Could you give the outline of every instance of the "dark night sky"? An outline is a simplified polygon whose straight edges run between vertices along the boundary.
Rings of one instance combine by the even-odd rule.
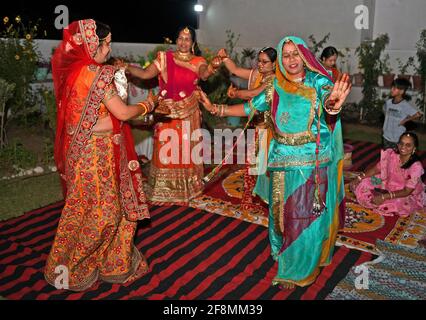
[[[85,18],[92,18],[111,25],[114,42],[121,42],[163,43],[163,37],[174,39],[177,28],[187,25],[197,28],[197,17],[192,6],[198,1],[194,0],[138,0],[134,1],[126,0],[113,1],[117,4],[106,3],[98,0],[78,1],[59,0],[53,1],[31,1],[13,0],[1,5],[1,18],[8,16],[11,20],[17,15],[21,16],[23,22],[36,21],[41,18],[39,25],[41,30],[46,30],[47,38],[40,32],[39,39],[62,39],[62,31],[57,30],[54,26],[54,21],[57,16],[54,12],[57,5],[65,5],[69,8],[70,22]]]

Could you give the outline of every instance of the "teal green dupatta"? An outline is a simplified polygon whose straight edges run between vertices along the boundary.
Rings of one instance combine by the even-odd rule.
[[[272,283],[289,287],[294,285],[305,286],[314,282],[322,266],[330,263],[339,226],[343,221],[340,213],[344,211],[344,189],[342,172],[343,164],[343,144],[340,119],[335,117],[333,124],[327,123],[328,118],[322,108],[329,95],[333,84],[328,74],[310,52],[302,39],[295,37],[285,37],[277,47],[279,66],[271,90],[266,90],[244,106],[248,115],[253,109],[265,111],[269,118],[269,125],[273,132],[273,137],[268,152],[268,170],[270,175],[269,196],[269,234],[272,256],[278,263],[278,272]],[[305,64],[306,74],[304,83],[296,83],[287,79],[285,70],[282,64],[282,48],[287,41],[294,42]],[[317,204],[318,211],[313,210]]]

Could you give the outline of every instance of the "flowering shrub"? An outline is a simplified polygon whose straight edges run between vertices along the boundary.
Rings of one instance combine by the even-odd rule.
[[[29,113],[33,112],[33,104],[29,101],[31,98],[30,83],[34,78],[35,73],[37,69],[40,55],[37,50],[36,44],[34,43],[34,39],[37,35],[37,24],[33,24],[25,25],[21,20],[20,16],[17,16],[12,22],[8,17],[4,17],[2,23],[0,21],[0,62],[0,77],[8,82],[15,85],[14,95],[7,103],[5,112],[5,116],[10,113],[15,117],[26,117]]]

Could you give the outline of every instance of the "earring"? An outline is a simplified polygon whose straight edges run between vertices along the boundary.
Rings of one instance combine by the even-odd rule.
[[[192,54],[195,55],[195,51],[194,47],[195,49],[195,45],[194,42],[191,48]]]

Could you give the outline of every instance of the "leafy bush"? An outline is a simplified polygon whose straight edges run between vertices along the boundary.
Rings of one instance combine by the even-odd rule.
[[[18,140],[14,140],[4,148],[0,150],[0,172],[10,172],[11,168],[16,168],[18,167],[24,169],[32,168],[36,165],[37,161],[35,154],[24,147],[24,145]]]
[[[43,119],[46,125],[51,129],[52,129],[52,132],[56,132],[56,116],[57,112],[56,107],[56,102],[54,92],[50,90],[40,90],[39,92],[41,95],[43,99],[46,109],[44,113],[41,115],[43,115]]]
[[[13,97],[13,93],[15,88],[15,84],[11,84],[6,81],[5,80],[0,78],[0,149],[4,147],[6,144],[6,133],[5,129],[6,113],[6,102]]]
[[[323,47],[324,45],[328,40],[330,36],[330,33],[329,33],[326,35],[319,41],[316,40],[313,34],[312,34],[308,37],[310,45],[309,44],[309,48],[314,55],[317,55]]]
[[[362,109],[360,112],[361,115],[360,120],[365,120],[370,118],[368,114],[371,114],[373,118],[381,113],[377,111],[380,105],[380,101],[377,95],[378,78],[382,72],[383,66],[380,58],[385,48],[389,42],[389,38],[387,34],[382,34],[375,39],[370,41],[364,41],[355,51],[358,56],[360,69],[363,70],[364,77],[363,90],[362,88],[363,97],[359,104]]]
[[[416,53],[418,61],[418,65],[415,69],[417,74],[421,75],[421,93],[420,97],[419,97],[416,102],[417,105],[422,111],[424,107],[426,102],[425,84],[426,86],[426,29],[423,29],[420,33],[420,38],[416,43],[416,47],[417,51]]]
[[[38,65],[40,55],[35,44],[34,39],[37,34],[37,24],[33,24],[25,25],[18,15],[12,23],[7,16],[3,18],[3,26],[0,27],[0,77],[12,84],[15,84],[15,90],[14,95],[7,103],[5,109],[5,126],[7,122],[7,115],[10,114],[16,118],[22,117],[26,122],[26,117],[30,114],[34,112],[34,101],[31,95],[31,88],[30,83],[34,78]]]

